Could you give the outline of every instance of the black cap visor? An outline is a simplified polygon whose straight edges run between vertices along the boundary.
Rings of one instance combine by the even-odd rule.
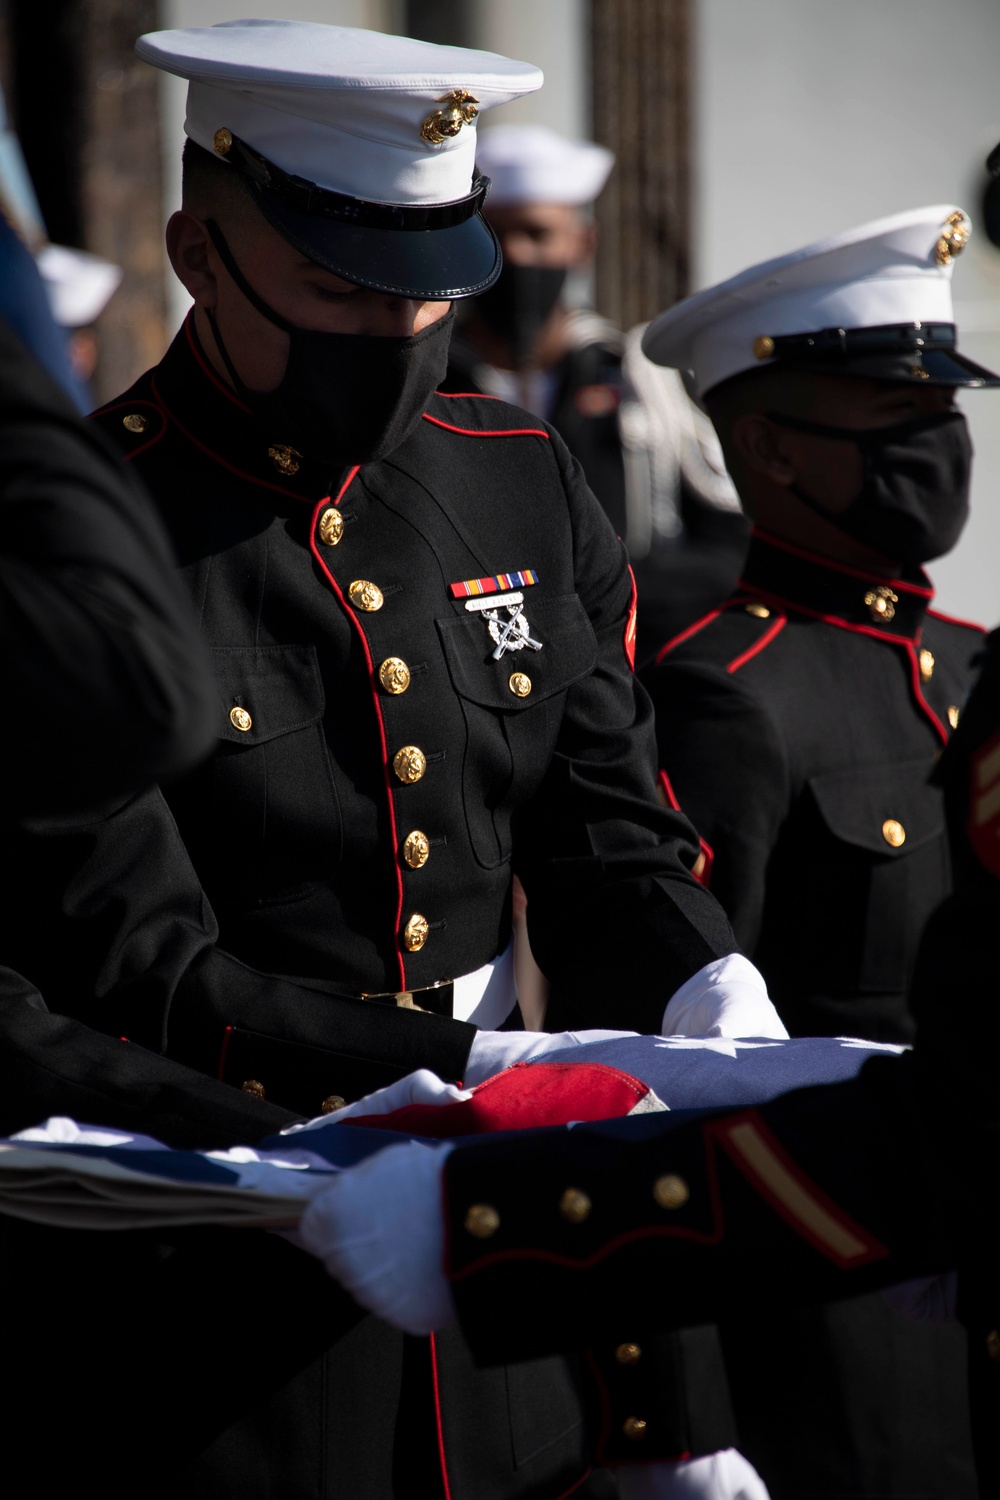
[[[778,366],[833,375],[861,377],[883,381],[923,383],[954,387],[1000,387],[1000,377],[959,353],[955,347],[955,328],[953,324],[913,324],[857,329],[827,329],[808,334],[776,337],[770,341],[771,351],[765,368]]]
[[[417,300],[454,300],[479,294],[493,284],[499,275],[502,262],[499,244],[491,228],[478,211],[461,223],[434,229],[384,228],[346,223],[295,209],[268,190],[248,181],[249,193],[270,225],[288,242],[309,259],[340,278],[367,289]]]

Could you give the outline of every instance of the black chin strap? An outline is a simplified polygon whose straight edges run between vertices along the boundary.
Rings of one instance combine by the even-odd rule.
[[[269,305],[249,283],[240,269],[220,228],[214,220],[208,219],[205,224],[212,242],[232,280],[244,296],[259,313],[282,331],[290,334],[296,331],[296,326],[285,319]]]

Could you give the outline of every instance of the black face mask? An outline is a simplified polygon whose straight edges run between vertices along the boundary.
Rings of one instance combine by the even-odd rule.
[[[210,220],[206,226],[231,278],[258,312],[290,336],[287,368],[277,389],[259,393],[246,388],[229,355],[212,311],[206,312],[215,340],[237,393],[275,437],[311,460],[336,466],[374,461],[397,449],[420,419],[429,398],[445,376],[453,315],[449,314],[415,336],[404,338],[340,334],[302,329],[290,323],[268,305],[243,276],[218,226]]]
[[[528,362],[538,336],[558,302],[568,274],[568,267],[548,267],[505,264],[498,280],[490,289],[475,299],[475,310],[489,329],[503,338],[511,349],[516,367],[520,368]]]
[[[948,411],[881,428],[859,430],[821,424],[776,413],[767,413],[776,422],[799,431],[854,443],[864,458],[864,475],[860,492],[845,510],[833,514],[796,485],[792,490],[798,499],[839,529],[882,554],[906,565],[917,565],[949,552],[957,541],[968,517],[972,446],[965,418],[960,412]]]

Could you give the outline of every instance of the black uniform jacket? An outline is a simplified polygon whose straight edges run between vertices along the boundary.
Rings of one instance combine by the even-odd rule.
[[[913,1053],[874,1059],[849,1083],[797,1091],[759,1109],[694,1120],[662,1115],[518,1136],[456,1150],[446,1164],[450,1276],[465,1335],[481,1359],[534,1354],[595,1339],[618,1367],[606,1410],[632,1414],[646,1422],[632,1452],[652,1452],[663,1439],[644,1368],[643,1330],[652,1326],[678,1326],[757,1307],[794,1305],[842,1297],[960,1266],[960,1309],[970,1330],[981,1493],[997,1493],[996,1418],[1000,1393],[1000,1305],[995,1264],[997,1151],[1000,1115],[994,1068],[1000,1032],[995,980],[1000,884],[1000,637],[996,634],[982,676],[937,774],[945,788],[956,866],[955,893],[934,913],[923,938],[912,1001],[919,1023]],[[568,1223],[559,1206],[568,1186],[588,1194],[593,1210],[584,1222]],[[496,1229],[481,1238],[483,1204],[496,1209]]]
[[[195,772],[133,800],[103,822],[31,841],[43,871],[23,933],[48,991],[61,996],[95,974],[98,999],[86,1011],[91,1023],[240,1082],[253,1076],[277,1102],[313,1114],[330,1092],[349,1097],[421,1064],[460,1077],[474,1030],[466,1024],[397,1007],[392,996],[477,970],[509,941],[512,867],[527,888],[532,949],[548,978],[571,1000],[573,1020],[655,1031],[673,988],[734,943],[718,904],[687,872],[697,849],[684,817],[656,805],[651,707],[629,668],[632,585],[622,550],[557,437],[495,400],[434,398],[415,432],[388,460],[342,474],[335,484],[277,443],[212,376],[184,327],[161,365],[97,417],[152,487],[194,597],[218,680],[216,752]],[[451,584],[527,569],[538,575],[521,606],[540,649],[495,654],[485,618],[452,596]],[[40,916],[47,887],[58,891],[64,919],[57,951]],[[355,997],[389,992],[387,1004]]]
[[[942,794],[930,778],[969,689],[972,661],[982,648],[981,630],[931,612],[932,590],[925,576],[909,581],[883,579],[834,564],[757,532],[738,588],[722,606],[666,645],[643,677],[655,701],[663,784],[669,797],[689,815],[703,840],[707,881],[732,920],[737,939],[763,972],[778,1010],[793,1035],[853,1035],[902,1043],[913,1038],[906,993],[922,928],[951,886]]]

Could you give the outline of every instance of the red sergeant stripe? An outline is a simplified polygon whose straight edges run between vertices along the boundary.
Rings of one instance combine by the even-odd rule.
[[[399,943],[399,929],[403,907],[404,895],[393,793],[389,770],[390,760],[385,724],[379,699],[373,690],[372,697],[379,731],[394,857],[393,861],[397,890],[397,903],[393,931],[393,941],[396,948],[400,975],[400,990],[406,990],[405,965]],[[373,659],[365,631],[328,567],[318,547],[316,533],[320,512],[330,504],[330,496],[316,503],[310,526],[310,547],[316,561],[360,639],[369,673],[370,682],[374,681],[375,671]],[[338,505],[359,471],[360,464],[352,468],[332,503]]]
[[[727,667],[727,673],[733,674],[767,647],[781,631],[787,623],[787,616],[781,614],[763,635],[749,648],[734,659]]]
[[[524,428],[491,430],[471,429],[461,427],[448,423],[425,412],[422,419],[439,427],[459,434],[480,437],[518,436],[531,435],[549,440],[549,434],[541,429]]]
[[[921,676],[917,651],[912,642],[904,641],[910,666],[912,687],[919,708],[921,708],[939,736],[943,744],[947,744],[950,737],[948,731],[934,710],[924,696],[921,685]]]
[[[623,638],[624,652],[631,670],[634,674],[635,668],[636,636],[637,624],[637,586],[633,570],[630,565],[628,569],[631,582],[631,594],[629,611]]]
[[[441,1398],[435,1334],[431,1333],[429,1338],[437,1440],[444,1500],[452,1500],[447,1468],[442,1416]]]
[[[680,812],[681,808],[668,775],[664,769],[660,769],[658,773],[658,782],[667,800],[667,804],[672,810]]]
[[[913,584],[904,580],[894,579],[886,580],[884,576],[867,572],[835,561],[829,558],[798,547],[757,527],[752,527],[752,535],[762,540],[773,547],[805,561],[819,565],[826,569],[850,576],[866,582],[883,583],[889,582],[893,587],[928,599],[933,598],[934,592],[933,588]]]

